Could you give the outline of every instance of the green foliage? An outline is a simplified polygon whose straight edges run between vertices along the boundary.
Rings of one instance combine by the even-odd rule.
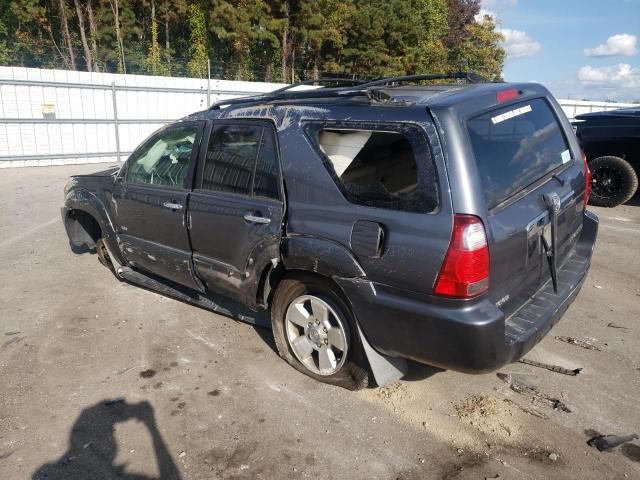
[[[190,76],[195,77],[203,78],[207,76],[207,37],[205,17],[201,9],[197,5],[193,4],[189,8],[189,27],[190,31],[189,46],[189,61],[187,66],[187,70]]]
[[[335,75],[362,78],[419,73],[473,70],[493,78],[500,78],[504,61],[501,36],[490,19],[474,20],[480,8],[479,0],[81,0],[84,23],[77,16],[74,0],[61,0],[67,16],[70,35],[65,38],[61,25],[59,0],[6,0],[0,3],[0,63],[38,67],[68,68],[69,44],[74,51],[76,68],[88,69],[80,33],[80,24],[84,25],[94,67],[102,71],[122,71],[160,75],[184,75],[203,77],[207,76],[207,58],[212,59],[212,75],[221,78],[266,81],[287,81]],[[116,27],[115,9],[117,4],[119,33]]]
[[[500,43],[504,40],[503,34],[495,31],[495,24],[491,17],[486,16],[482,21],[467,24],[464,28],[462,40],[454,51],[454,60],[456,67],[461,70],[474,71],[492,80],[501,80],[501,76],[504,63],[505,55],[504,49],[500,47]]]
[[[147,64],[148,72],[154,75],[169,75],[169,68],[162,62],[162,54],[158,39],[158,28],[156,19],[152,17],[151,26],[151,44],[148,50],[147,59]]]

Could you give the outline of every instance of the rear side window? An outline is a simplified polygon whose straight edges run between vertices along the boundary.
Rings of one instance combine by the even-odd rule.
[[[349,129],[317,128],[316,132],[318,145],[332,174],[346,198],[353,203],[380,208],[418,212],[430,212],[436,209],[438,203],[437,184],[435,170],[424,134],[414,127],[407,127],[397,131]]]
[[[511,196],[572,159],[567,141],[555,115],[546,101],[541,98],[490,111],[468,121],[467,125],[472,147],[488,207],[492,208]]]
[[[202,178],[202,189],[246,195],[253,195],[279,199],[279,171],[272,131],[264,126],[252,125],[234,125],[216,125],[210,135]]]

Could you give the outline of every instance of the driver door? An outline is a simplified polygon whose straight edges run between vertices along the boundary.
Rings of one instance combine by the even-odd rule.
[[[195,289],[200,289],[192,268],[191,251],[186,220],[186,214],[196,160],[204,122],[181,122],[163,129],[149,139],[131,155],[119,177],[114,193],[116,220],[123,255],[132,266]]]

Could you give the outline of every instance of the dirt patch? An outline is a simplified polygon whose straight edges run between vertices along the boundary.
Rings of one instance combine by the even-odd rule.
[[[468,397],[463,401],[457,404],[454,404],[454,408],[459,418],[463,419],[466,418],[481,418],[494,415],[499,411],[497,399],[484,395],[476,394]]]

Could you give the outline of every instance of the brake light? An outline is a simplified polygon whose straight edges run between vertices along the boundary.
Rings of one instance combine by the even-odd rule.
[[[508,89],[506,90],[498,91],[496,95],[496,99],[498,103],[500,103],[515,99],[519,96],[519,93],[517,89]]]
[[[481,294],[487,291],[489,286],[489,252],[486,234],[482,221],[477,217],[469,215],[455,215],[452,236],[448,250],[434,287],[434,293],[437,295],[460,298],[470,298]]]
[[[585,188],[584,201],[583,205],[585,211],[586,209],[590,194],[592,181],[591,174],[588,164],[586,155],[583,152],[583,160],[585,172]]]

